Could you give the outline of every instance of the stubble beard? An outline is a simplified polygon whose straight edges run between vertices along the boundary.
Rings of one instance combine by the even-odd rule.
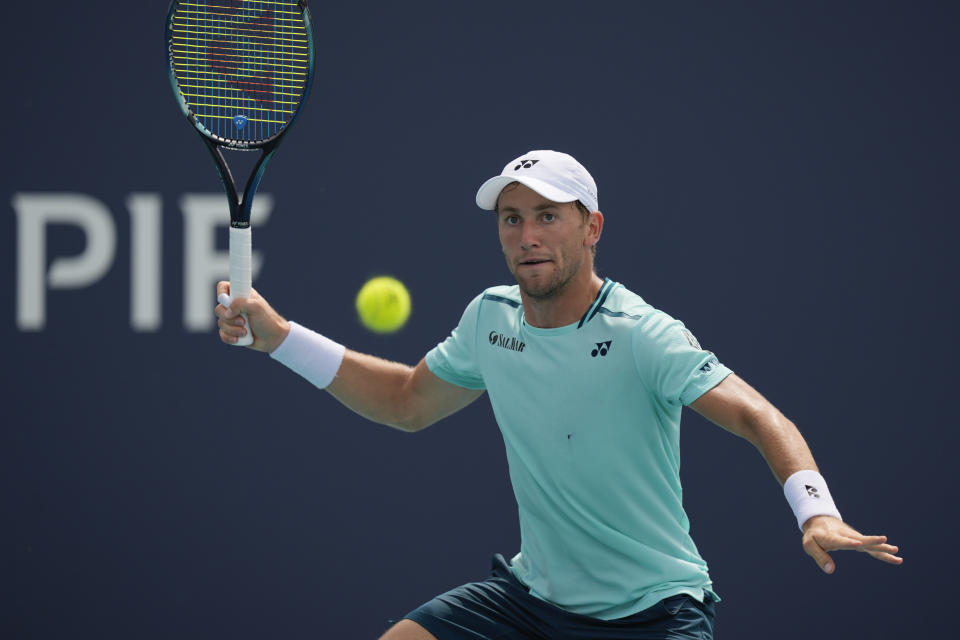
[[[581,259],[573,262],[565,260],[568,267],[561,271],[556,268],[550,278],[544,281],[537,280],[536,283],[532,283],[530,278],[522,279],[518,276],[516,270],[512,270],[514,277],[523,293],[530,298],[537,301],[545,301],[560,295],[568,286],[582,266],[583,260]]]

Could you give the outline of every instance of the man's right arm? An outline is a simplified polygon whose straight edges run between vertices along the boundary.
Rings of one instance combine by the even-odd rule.
[[[351,410],[373,421],[407,431],[418,431],[463,408],[478,398],[484,391],[464,388],[445,381],[431,372],[423,359],[416,368],[347,349],[334,378],[325,389]],[[234,300],[228,308],[218,304],[216,310],[221,340],[227,343],[235,343],[237,338],[248,330],[239,314],[246,313],[255,337],[251,349],[272,353],[288,336],[290,329],[289,323],[273,309],[255,290],[249,298]],[[219,282],[218,294],[229,293],[229,282]]]
[[[423,359],[414,367],[355,352],[348,349],[334,380],[326,389],[343,404],[357,413],[373,421],[407,431],[418,431],[465,407],[482,395],[483,391],[468,389],[447,382],[431,372]]]

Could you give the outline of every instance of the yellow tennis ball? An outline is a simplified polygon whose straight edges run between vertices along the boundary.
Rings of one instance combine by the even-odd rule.
[[[377,333],[390,333],[398,330],[404,326],[411,312],[411,298],[405,286],[397,279],[386,276],[378,276],[367,281],[360,290],[356,298],[356,307],[360,321],[368,329]]]

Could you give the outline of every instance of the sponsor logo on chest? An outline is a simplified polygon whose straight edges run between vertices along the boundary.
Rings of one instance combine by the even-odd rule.
[[[501,348],[521,353],[527,345],[516,337],[500,333],[494,330],[489,333],[488,340],[492,346]]]

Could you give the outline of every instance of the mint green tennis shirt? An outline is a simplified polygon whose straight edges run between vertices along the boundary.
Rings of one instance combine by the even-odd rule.
[[[684,593],[703,601],[705,592],[713,595],[708,569],[689,534],[689,522],[682,505],[679,440],[681,410],[732,373],[711,352],[703,350],[681,322],[655,309],[620,284],[607,279],[589,310],[578,323],[546,330],[526,324],[518,286],[492,287],[470,302],[453,334],[426,355],[427,366],[437,376],[453,384],[472,389],[486,389],[504,439],[512,484],[519,510],[521,549],[511,562],[514,574],[535,596],[571,612],[608,620],[633,615],[668,597]]]

